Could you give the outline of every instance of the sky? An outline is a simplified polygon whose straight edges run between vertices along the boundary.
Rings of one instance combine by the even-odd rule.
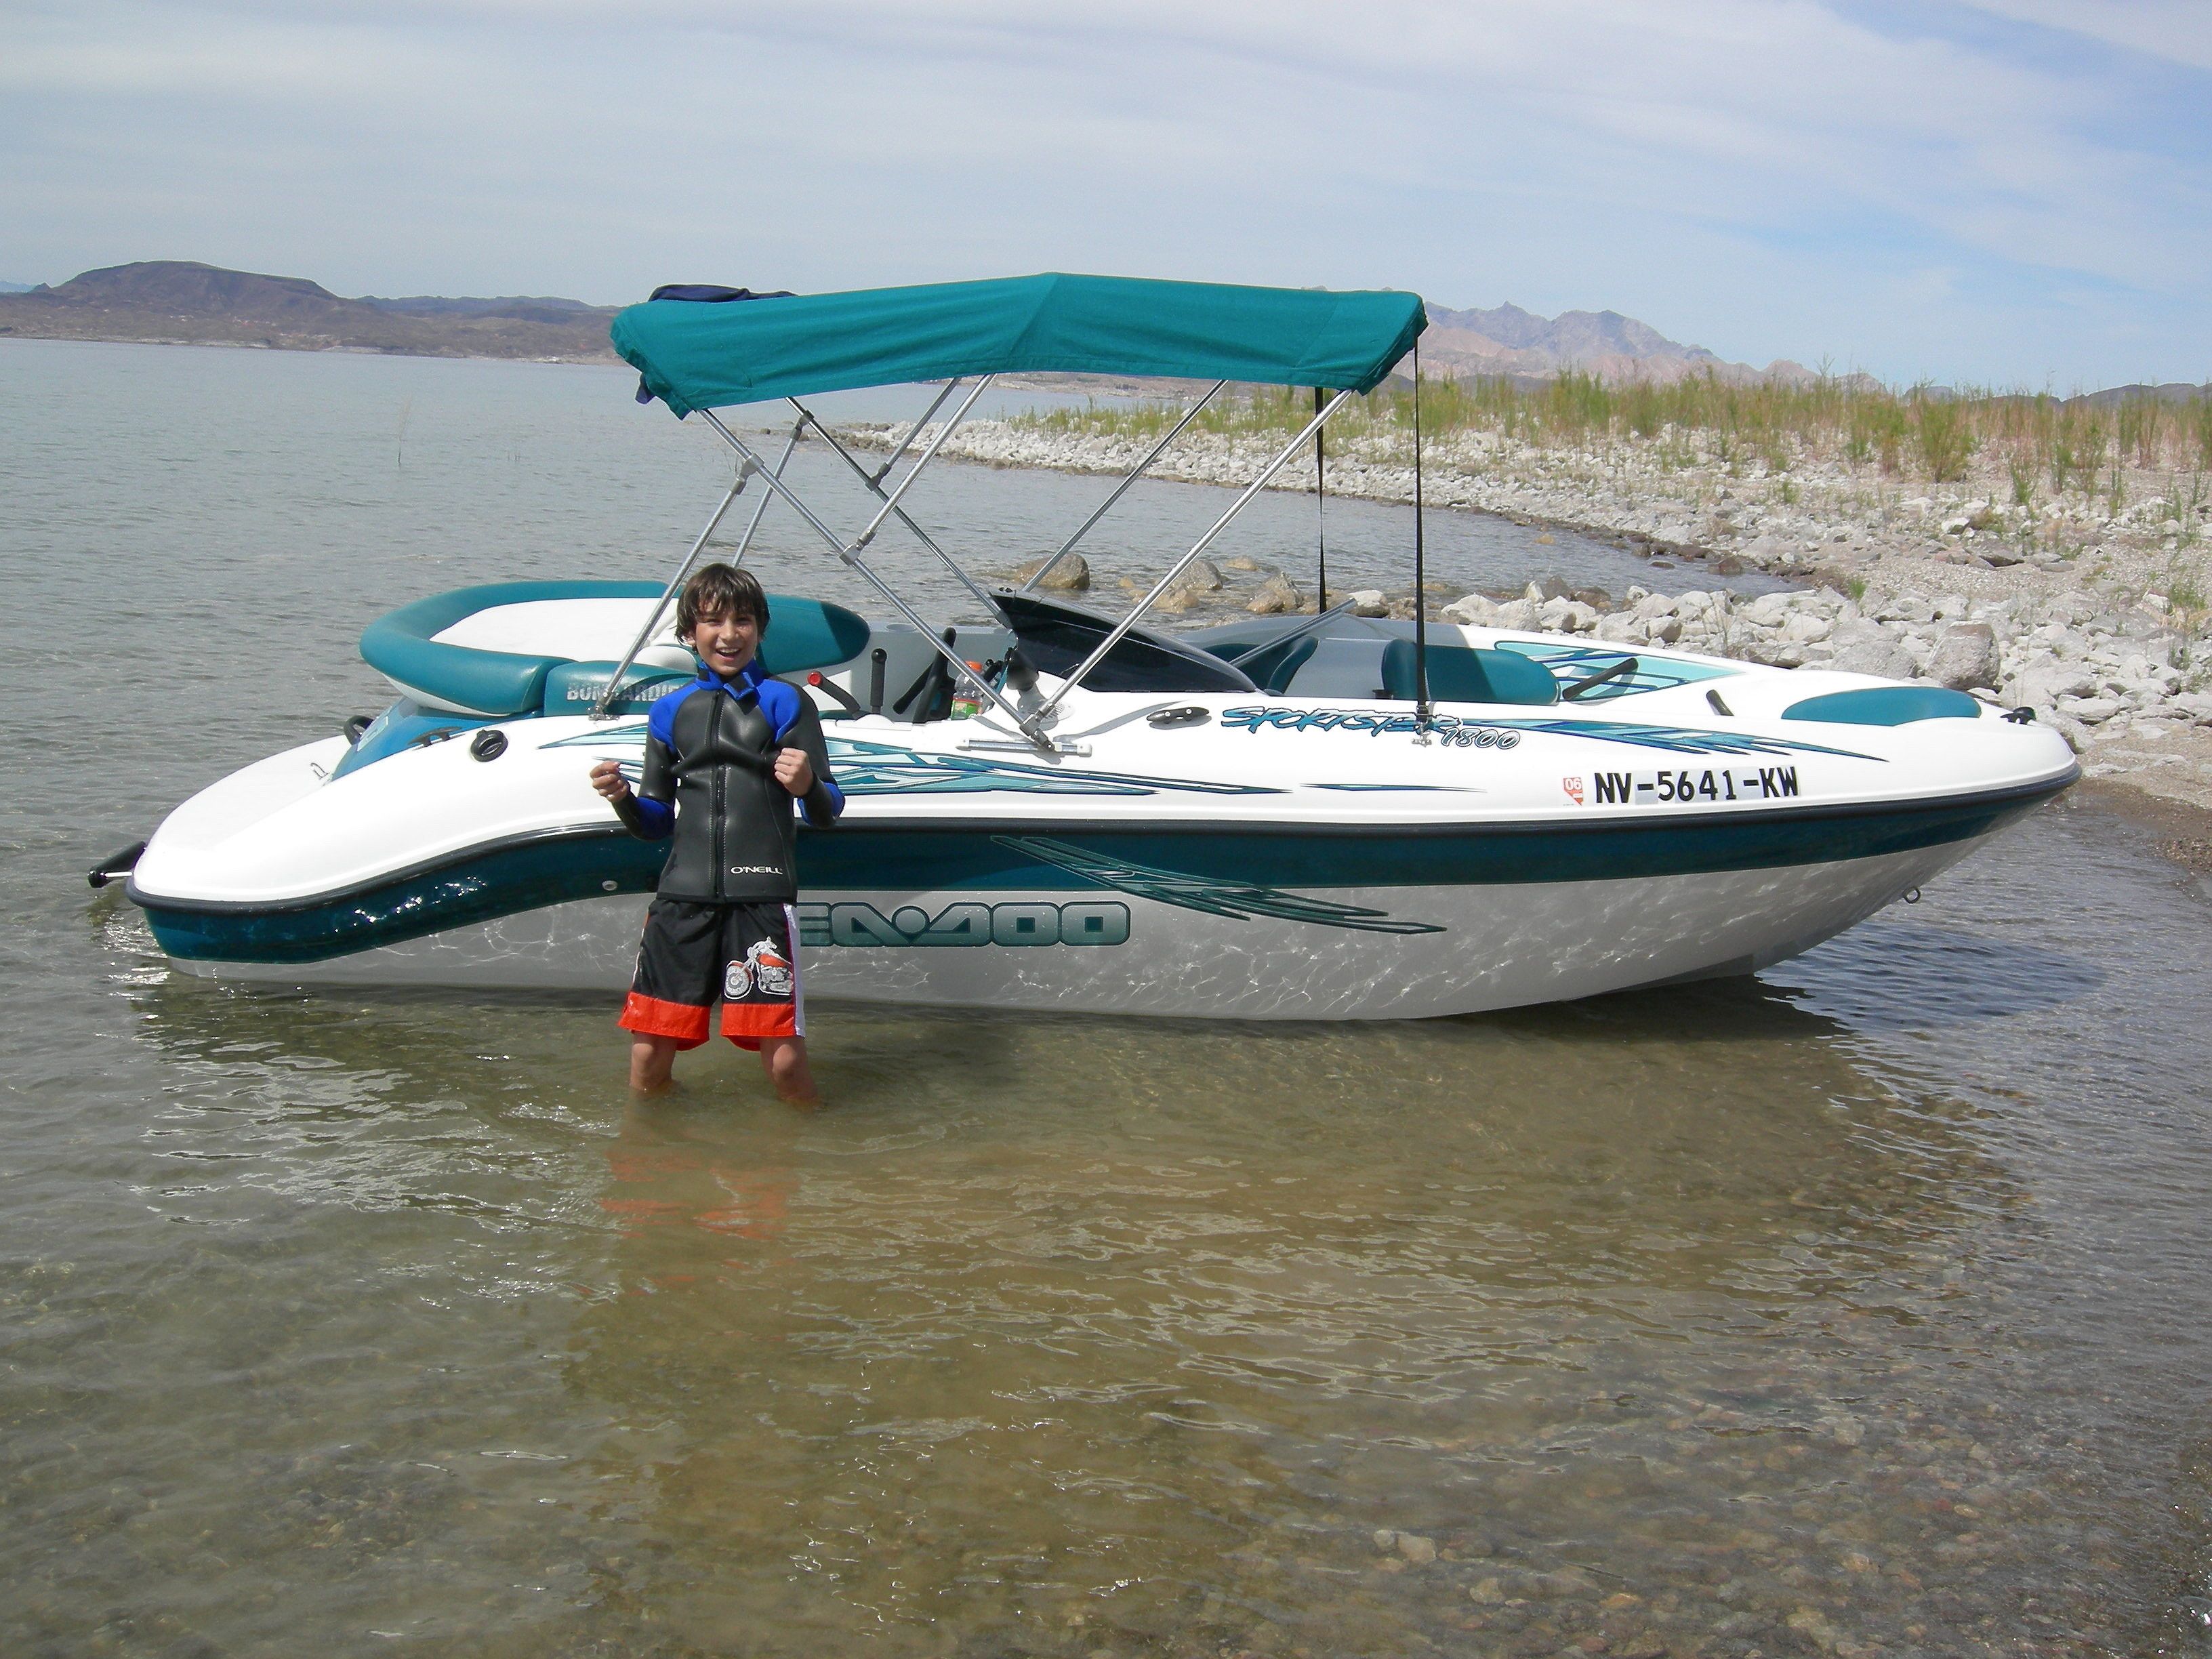
[[[1135,0],[1109,6],[1006,0],[236,0],[235,3],[0,1],[0,279],[52,283],[97,266],[167,257],[315,279],[338,294],[545,294],[623,303],[669,280],[817,290],[1062,270],[1275,284],[1413,289],[1435,306],[1618,310],[1735,361],[1791,360],[1910,381],[2077,390],[2128,381],[2212,379],[2212,0]]]

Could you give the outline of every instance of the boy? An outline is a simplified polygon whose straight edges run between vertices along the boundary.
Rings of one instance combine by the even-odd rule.
[[[678,600],[677,635],[699,658],[698,678],[652,706],[641,787],[634,793],[613,760],[592,767],[591,782],[635,836],[672,839],[620,1024],[633,1033],[630,1086],[646,1093],[667,1085],[675,1054],[708,1041],[709,1004],[722,1000],[721,1032],[741,1048],[757,1049],[778,1096],[794,1103],[817,1099],[803,1038],[803,1003],[795,947],[794,800],[818,829],[833,824],[844,800],[829,770],[818,714],[807,695],[763,673],[755,658],[769,620],[766,596],[754,575],[717,562],[692,575]]]

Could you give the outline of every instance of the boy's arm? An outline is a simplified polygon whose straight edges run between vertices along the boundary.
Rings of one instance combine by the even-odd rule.
[[[649,730],[646,743],[642,775],[639,787],[614,803],[615,811],[633,835],[648,840],[665,839],[673,832],[674,769],[672,750],[659,733]]]
[[[818,714],[811,698],[801,691],[798,696],[799,710],[778,740],[783,746],[799,749],[807,757],[813,780],[806,793],[799,798],[809,823],[817,828],[830,828],[844,808],[844,796],[833,778],[826,756],[826,744]]]

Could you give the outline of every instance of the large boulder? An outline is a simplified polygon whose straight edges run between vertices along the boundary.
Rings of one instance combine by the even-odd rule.
[[[1201,592],[1216,592],[1225,586],[1224,579],[1217,567],[1210,560],[1201,557],[1194,560],[1178,575],[1170,592],[1186,588]]]
[[[1567,633],[1587,631],[1595,625],[1599,613],[1592,607],[1567,598],[1555,598],[1546,601],[1538,608],[1539,624],[1545,631]]]
[[[1607,642],[1637,644],[1646,642],[1645,626],[1630,613],[1617,612],[1601,617],[1594,631],[1596,638]]]
[[[1296,586],[1284,573],[1279,570],[1269,573],[1258,586],[1246,608],[1250,613],[1261,615],[1288,614],[1298,611],[1303,599]]]
[[[1524,598],[1498,605],[1490,624],[1499,629],[1526,631],[1536,629],[1537,602]]]
[[[1154,609],[1167,615],[1185,614],[1196,608],[1205,598],[1226,586],[1218,568],[1205,558],[1199,558],[1180,574],[1164,592]]]
[[[2060,696],[2092,696],[2097,689],[2095,676],[2082,663],[2051,657],[2032,663],[2003,687],[2003,701],[2040,709],[2054,709]]]
[[[1863,617],[1839,622],[1832,630],[1833,653],[1826,665],[1835,670],[1892,678],[1906,678],[1914,676],[1917,667],[1910,652],[1881,624]]]
[[[1039,584],[1041,588],[1050,591],[1087,591],[1091,585],[1091,574],[1087,562],[1080,554],[1071,552],[1060,559],[1043,581]],[[1040,557],[1017,566],[1011,574],[1016,584],[1026,583],[1045,566],[1048,558]]]
[[[1985,623],[1955,623],[1945,628],[1936,640],[1924,669],[1924,676],[1951,690],[1995,689],[2000,678],[1999,649],[1993,629]]]
[[[1441,608],[1440,617],[1445,622],[1461,625],[1493,625],[1499,610],[1497,603],[1481,593],[1470,593]]]

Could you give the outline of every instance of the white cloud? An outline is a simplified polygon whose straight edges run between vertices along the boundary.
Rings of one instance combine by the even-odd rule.
[[[1966,0],[1966,3],[1991,15],[2079,35],[2172,64],[2198,70],[2212,70],[2212,8],[2200,0]]]

